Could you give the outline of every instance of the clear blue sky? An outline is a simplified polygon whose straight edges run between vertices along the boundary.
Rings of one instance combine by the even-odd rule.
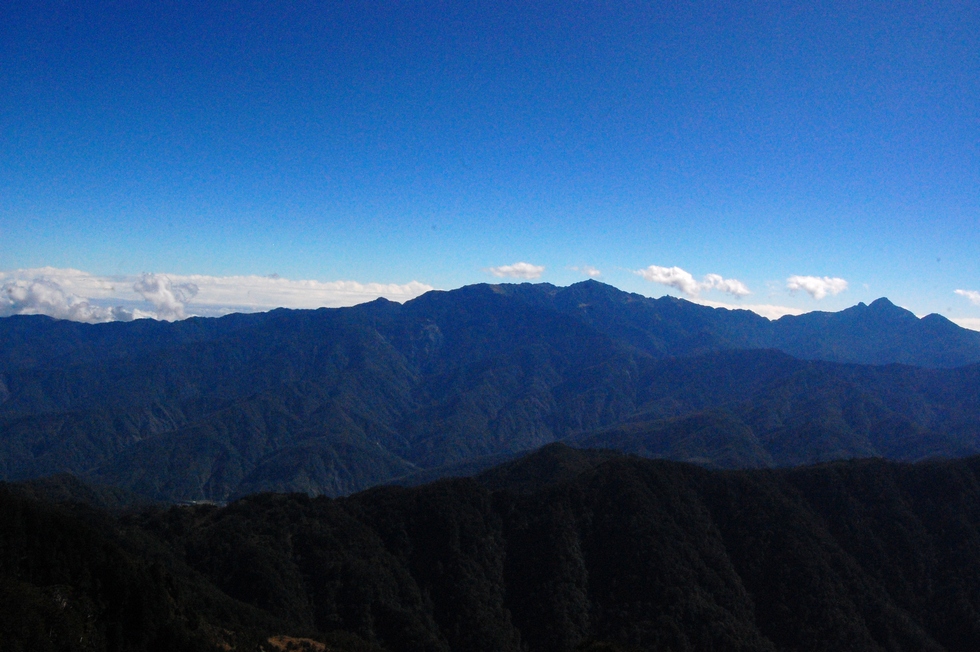
[[[703,3],[603,2],[55,2],[6,0],[0,7],[0,270],[49,266],[103,274],[277,274],[293,279],[402,283],[416,280],[442,289],[495,279],[487,269],[523,261],[546,268],[539,280],[565,285],[585,277],[572,267],[597,267],[606,283],[653,296],[680,291],[642,279],[634,271],[655,265],[740,280],[753,294],[737,300],[714,289],[701,292],[702,299],[834,309],[884,296],[921,313],[980,318],[980,308],[954,289],[980,291],[980,3],[723,2]],[[788,293],[785,280],[793,274],[844,278],[849,289],[818,302],[804,292]]]

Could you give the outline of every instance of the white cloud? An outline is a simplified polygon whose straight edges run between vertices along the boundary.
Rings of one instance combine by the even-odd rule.
[[[154,305],[159,319],[171,321],[186,318],[185,306],[199,291],[198,286],[192,283],[174,284],[168,276],[160,274],[142,274],[132,287],[145,299]]]
[[[795,275],[787,279],[786,286],[790,291],[804,290],[815,299],[819,300],[825,298],[828,294],[836,295],[846,290],[848,286],[848,282],[842,278],[834,277],[801,276]]]
[[[518,262],[511,265],[507,265],[489,268],[489,272],[498,277],[509,277],[526,279],[530,280],[539,278],[545,270],[545,266],[539,266],[524,262]]]
[[[703,289],[717,289],[738,297],[745,296],[751,293],[743,283],[735,279],[726,279],[717,274],[706,274],[705,281],[701,284]]]
[[[98,276],[77,270],[46,268],[0,272],[0,315],[23,314],[45,314],[58,318],[93,322],[148,317],[163,319],[178,319],[192,315],[217,316],[234,312],[254,312],[278,307],[307,308],[350,306],[383,297],[402,303],[434,288],[416,281],[404,284],[362,283],[354,281],[333,281],[297,280],[253,275],[220,277],[200,275],[145,274],[138,276]]]
[[[198,293],[195,297],[195,305],[200,304],[233,307],[237,309],[261,310],[278,307],[297,308],[339,307],[356,305],[382,297],[395,301],[403,302],[432,290],[432,286],[415,281],[404,284],[362,283],[355,281],[337,281],[295,280],[272,276],[241,276],[219,277],[195,275],[191,276],[170,276],[181,283],[192,283],[198,287]]]
[[[954,293],[966,297],[969,301],[975,305],[980,305],[980,292],[976,291],[968,290],[957,289]]]
[[[736,279],[727,279],[717,274],[707,274],[702,282],[698,282],[690,273],[678,267],[663,267],[652,265],[646,268],[634,272],[649,281],[672,287],[691,297],[697,296],[701,290],[719,290],[738,297],[745,296],[751,293],[744,284]]]
[[[110,308],[94,305],[85,299],[63,289],[56,281],[38,277],[30,280],[18,279],[5,282],[0,289],[0,316],[41,314],[61,319],[92,323],[133,319],[133,312],[119,307]]]
[[[634,272],[649,281],[675,288],[688,295],[696,295],[700,289],[700,285],[690,273],[676,266],[668,268],[652,265],[645,269],[638,270]]]
[[[571,269],[579,272],[590,278],[596,278],[601,276],[601,271],[594,267],[586,265],[588,266],[572,267]]]

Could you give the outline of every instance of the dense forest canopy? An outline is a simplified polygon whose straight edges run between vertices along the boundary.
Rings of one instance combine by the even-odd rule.
[[[273,650],[275,641],[331,650],[760,650],[976,650],[980,639],[980,458],[911,464],[875,460],[847,461],[783,470],[714,471],[675,462],[647,460],[606,451],[576,450],[557,444],[470,478],[446,480],[414,488],[382,487],[341,499],[293,494],[258,494],[225,506],[159,506],[111,513],[81,503],[54,505],[45,496],[97,498],[102,492],[65,480],[1,487],[0,634],[10,650]]]

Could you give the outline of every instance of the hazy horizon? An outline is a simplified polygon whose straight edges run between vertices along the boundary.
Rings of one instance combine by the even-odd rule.
[[[19,278],[34,278],[31,282],[7,281],[9,306],[0,308],[0,317],[15,315],[40,315],[88,323],[100,323],[148,318],[171,321],[193,317],[218,317],[235,313],[263,312],[279,308],[302,309],[349,307],[383,298],[400,303],[416,298],[429,291],[450,291],[457,288],[435,288],[416,282],[402,285],[377,283],[297,281],[276,276],[211,277],[199,276],[180,277],[157,274],[144,274],[137,277],[97,277],[74,270],[49,270],[22,270]],[[695,296],[679,296],[696,304],[714,308],[751,311],[770,320],[813,312],[779,305],[713,301]],[[954,318],[953,322],[964,328],[980,331],[980,319]],[[544,282],[498,279],[488,282]],[[0,272],[0,281],[14,274]],[[61,282],[37,279],[60,278]]]

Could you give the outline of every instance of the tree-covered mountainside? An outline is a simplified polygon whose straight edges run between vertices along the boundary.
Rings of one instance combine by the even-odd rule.
[[[953,367],[980,362],[980,333],[964,329],[937,314],[921,318],[881,297],[869,305],[862,303],[837,313],[813,312],[770,321],[749,311],[708,308],[668,296],[653,299],[625,292],[595,281],[587,281],[563,288],[544,284],[496,285],[502,291],[575,317],[600,331],[657,357],[684,356],[722,350],[766,348],[781,350],[797,358],[866,364],[901,364],[932,367]]]
[[[7,652],[284,652],[288,650],[314,652],[384,652],[380,647],[346,631],[316,632],[292,619],[281,619],[264,609],[231,598],[209,579],[187,565],[169,544],[138,524],[154,512],[135,517],[136,509],[148,509],[145,502],[107,487],[92,486],[66,475],[18,484],[0,483],[0,624],[0,649]],[[173,509],[186,515],[200,514],[203,508],[190,506]]]
[[[156,500],[227,499],[261,490],[294,491],[338,496],[399,478],[430,479],[437,469],[451,471],[563,440],[724,467],[779,466],[847,457],[876,455],[909,460],[980,453],[978,366],[951,366],[980,360],[980,334],[959,328],[937,316],[921,319],[882,300],[835,314],[817,313],[770,322],[749,312],[712,309],[671,298],[647,299],[593,281],[562,288],[541,284],[472,286],[449,292],[431,292],[403,305],[380,300],[352,308],[273,312],[167,323],[150,321],[89,325],[32,317],[0,318],[0,478],[18,480],[66,472],[126,488]]]
[[[556,444],[468,479],[443,480],[415,488],[380,487],[342,499],[291,494],[252,495],[221,508],[213,506],[154,507],[113,517],[87,508],[44,505],[1,487],[0,576],[6,608],[0,611],[0,633],[6,649],[79,649],[106,650],[196,649],[273,650],[272,642],[305,639],[309,649],[417,651],[736,650],[976,650],[980,642],[980,457],[910,464],[871,460],[844,461],[782,470],[714,471],[676,462],[647,460],[606,451],[577,450]],[[70,647],[77,635],[88,647]]]
[[[801,361],[770,351],[742,351],[654,363],[639,382],[638,409],[626,422],[570,438],[580,446],[613,448],[650,457],[662,457],[724,468],[786,466],[853,457],[882,457],[907,460],[972,455],[980,451],[980,365],[948,370],[925,369],[900,365],[870,366]]]

